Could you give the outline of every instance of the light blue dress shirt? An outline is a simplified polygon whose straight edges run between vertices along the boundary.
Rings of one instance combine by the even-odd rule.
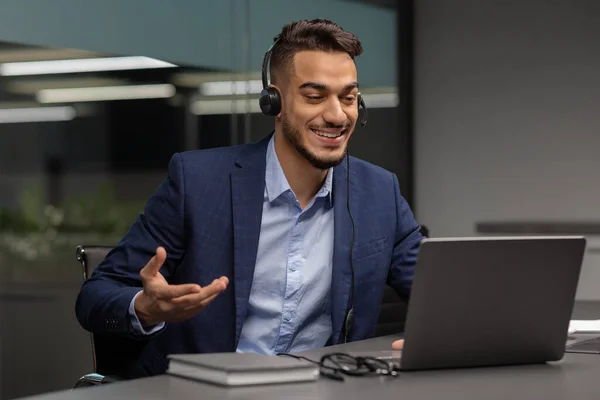
[[[242,329],[237,351],[270,354],[299,351],[325,346],[332,333],[330,288],[331,284],[334,231],[334,218],[332,192],[333,169],[329,169],[325,182],[309,205],[302,209],[285,176],[274,149],[274,138],[271,138],[267,152],[266,169],[262,221],[252,288],[250,293],[247,316]]]
[[[334,217],[332,193],[333,168],[329,169],[325,182],[309,205],[303,211],[284,174],[275,152],[273,135],[270,141],[266,155],[266,169],[262,219],[256,263],[246,318],[243,326],[237,351],[270,354],[301,351],[327,345],[332,333],[330,288],[331,284],[334,237]],[[163,328],[164,322],[144,330],[134,311],[134,299],[130,304],[129,312],[132,328],[139,334],[151,334]]]

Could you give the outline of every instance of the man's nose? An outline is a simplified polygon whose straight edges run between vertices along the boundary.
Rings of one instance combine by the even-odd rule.
[[[325,122],[336,125],[341,125],[345,124],[348,118],[344,111],[340,102],[338,99],[333,99],[328,102],[326,111],[323,115]]]

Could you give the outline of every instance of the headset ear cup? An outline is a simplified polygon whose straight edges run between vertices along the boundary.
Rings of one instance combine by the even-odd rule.
[[[281,111],[282,106],[281,103],[281,98],[280,93],[277,88],[271,87],[269,93],[270,91],[271,103],[271,115],[273,116],[277,116]]]
[[[263,114],[270,116],[275,116],[279,114],[281,110],[281,103],[279,91],[276,88],[270,87],[262,90],[260,95],[259,102],[260,108]]]
[[[268,93],[267,89],[263,89],[260,94],[259,101],[259,105],[261,110],[264,115],[270,115],[271,110],[271,106],[270,97]]]

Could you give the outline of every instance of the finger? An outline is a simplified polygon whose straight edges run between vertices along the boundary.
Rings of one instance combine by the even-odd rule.
[[[156,253],[144,267],[140,273],[149,277],[155,276],[163,265],[166,260],[166,251],[163,247],[159,247],[156,249]]]
[[[402,339],[400,340],[394,341],[392,344],[392,349],[395,350],[402,350],[404,345],[404,340]]]
[[[198,294],[202,293],[202,289],[199,285],[195,284],[182,284],[180,285],[162,285],[154,288],[154,294],[158,299],[165,300],[171,300],[182,296]]]
[[[202,294],[204,298],[202,300],[206,299],[212,296],[220,293],[226,289],[228,285],[228,281],[226,277],[222,277],[215,280],[209,285],[202,288]]]
[[[201,303],[209,298],[213,297],[217,295],[226,289],[227,285],[223,281],[223,279],[216,279],[209,285],[202,288],[199,292],[182,297],[177,298],[172,300],[174,304],[180,305],[184,307],[192,307],[201,306]]]
[[[217,297],[220,293],[218,293],[211,296],[200,302],[200,306],[203,308],[205,307]]]
[[[180,297],[176,299],[173,299],[173,303],[182,308],[186,313],[190,313],[194,314],[199,311],[203,309],[213,300],[221,293],[217,293],[203,300],[199,301],[197,295],[191,295]]]

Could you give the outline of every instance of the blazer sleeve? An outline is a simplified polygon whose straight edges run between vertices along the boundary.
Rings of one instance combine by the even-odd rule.
[[[419,248],[420,242],[423,237],[421,233],[420,225],[416,221],[412,211],[400,192],[399,182],[397,176],[393,173],[393,180],[396,209],[396,225],[395,238],[391,264],[388,277],[387,283],[394,288],[397,293],[405,302],[409,301],[410,295]]]
[[[128,336],[137,337],[131,326],[129,315],[129,305],[142,286],[140,271],[155,253],[157,246],[164,246],[168,257],[160,271],[168,281],[183,258],[185,251],[185,218],[184,214],[185,186],[182,160],[180,154],[175,154],[169,163],[167,176],[147,202],[142,213],[138,216],[126,234],[82,286],[76,301],[75,310],[77,318],[81,326],[88,331],[100,334],[124,334]]]

